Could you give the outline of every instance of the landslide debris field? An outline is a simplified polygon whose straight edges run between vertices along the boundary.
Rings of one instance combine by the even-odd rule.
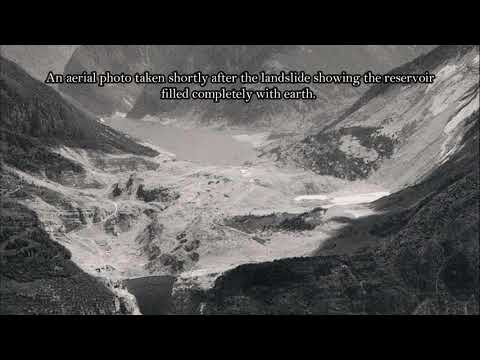
[[[383,188],[358,182],[354,193],[350,183],[327,176],[319,176],[307,170],[280,168],[270,161],[252,159],[250,152],[255,152],[254,144],[259,144],[258,136],[252,135],[256,141],[245,141],[250,135],[240,135],[249,151],[237,154],[238,144],[231,133],[212,132],[212,138],[224,137],[210,165],[208,153],[200,162],[178,160],[170,149],[161,149],[150,143],[160,154],[156,157],[103,154],[63,147],[56,150],[58,154],[81,166],[84,170],[82,177],[63,175],[62,184],[47,178],[36,177],[14,168],[7,168],[10,173],[17,178],[21,185],[8,195],[35,210],[38,216],[54,239],[70,250],[73,261],[90,274],[115,280],[121,280],[153,275],[184,275],[202,273],[215,274],[243,263],[258,262],[293,256],[307,256],[314,251],[343,224],[336,217],[356,217],[360,214],[373,212],[364,204],[355,204],[359,189],[375,198],[386,193]],[[222,165],[222,153],[228,162],[233,155],[246,156],[242,164]],[[317,195],[318,199],[298,199],[306,194]],[[336,196],[344,200],[340,205],[335,205]],[[350,193],[354,205],[349,206],[348,197]],[[192,146],[189,151],[196,155],[196,147]],[[182,130],[177,128],[169,136]]]

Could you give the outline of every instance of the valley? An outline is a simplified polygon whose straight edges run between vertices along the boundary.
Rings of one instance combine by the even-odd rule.
[[[182,107],[174,102],[170,108],[151,99],[150,88],[111,86],[102,91],[61,87],[62,94],[34,80],[16,65],[1,58],[0,184],[1,188],[0,273],[3,313],[167,314],[478,314],[478,117],[479,101],[478,46],[441,46],[392,70],[391,74],[429,72],[437,75],[434,84],[376,85],[356,94],[334,86],[320,93],[320,100],[311,107],[301,103],[256,106],[253,102],[240,109],[233,103],[215,108],[192,102]],[[81,72],[92,57],[123,70],[122,60],[137,72],[153,57],[166,68],[181,62],[179,69],[187,73],[190,65],[174,53],[179,50],[200,64],[222,65],[215,48],[93,47],[79,47],[67,66]],[[293,50],[241,48],[228,48],[228,53],[236,62],[228,72],[241,65],[244,56],[267,61],[269,69]]]
[[[293,256],[308,256],[344,224],[335,220],[338,216],[355,218],[374,212],[365,204],[388,193],[366,183],[356,184],[354,191],[351,184],[332,177],[319,176],[310,171],[279,168],[273,161],[258,160],[252,140],[246,141],[245,137],[257,137],[256,145],[261,146],[258,134],[204,129],[200,131],[148,122],[143,125],[136,120],[118,117],[104,118],[104,123],[131,134],[134,139],[155,149],[160,154],[153,158],[145,158],[147,164],[142,166],[139,159],[123,155],[103,155],[100,163],[90,152],[64,148],[56,150],[61,156],[81,165],[87,173],[86,178],[92,177],[102,185],[94,189],[80,185],[64,186],[47,179],[42,180],[15,169],[8,168],[16,176],[32,185],[54,191],[59,198],[77,208],[78,225],[72,230],[65,231],[62,209],[56,209],[41,197],[20,201],[36,212],[52,237],[71,252],[73,261],[89,274],[117,283],[149,276],[171,275],[211,282],[224,271],[245,263],[262,262]],[[246,231],[236,224],[224,224],[228,219],[243,216],[252,216],[256,222],[268,214],[289,214],[296,216],[319,207],[329,209],[316,220],[316,226],[301,227],[294,223],[279,230],[260,226]],[[176,194],[169,199],[161,196],[163,189]],[[151,198],[142,198],[141,191],[153,193]],[[358,194],[358,188],[365,192],[364,196]],[[243,141],[234,140],[239,136]]]

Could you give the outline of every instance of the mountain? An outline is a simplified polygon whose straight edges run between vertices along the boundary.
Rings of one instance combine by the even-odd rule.
[[[0,216],[2,225],[0,233],[0,274],[2,304],[1,313],[30,314],[44,313],[63,314],[110,314],[120,312],[119,301],[103,282],[85,273],[71,261],[71,253],[52,239],[44,220],[39,218],[38,209],[32,210],[31,206],[44,198],[50,208],[49,212],[63,214],[67,227],[75,227],[84,220],[85,215],[62,195],[65,186],[84,188],[97,188],[102,185],[97,179],[90,177],[83,164],[61,154],[62,149],[76,149],[90,155],[101,156],[105,154],[135,154],[139,156],[157,156],[157,152],[139,144],[119,133],[101,124],[66,101],[53,89],[33,78],[13,62],[0,57],[0,174],[1,192]]]
[[[436,78],[432,84],[409,84],[405,85],[381,84],[370,87],[355,103],[336,119],[325,123],[320,131],[297,142],[277,142],[264,149],[265,155],[271,156],[281,162],[295,164],[312,170],[321,175],[330,175],[348,180],[367,179],[392,188],[410,184],[447,159],[450,154],[454,152],[463,133],[461,123],[478,108],[478,46],[471,46],[441,46],[390,72],[390,74],[409,74],[429,72],[435,74]]]
[[[430,48],[392,47],[381,49],[376,47],[304,46],[205,46],[192,48],[184,59],[184,63],[178,67],[179,72],[191,72],[199,70],[211,73],[222,71],[229,73],[253,72],[304,71],[311,74],[321,69],[326,72],[359,71],[368,67],[378,72],[390,67],[390,63],[397,65]],[[361,94],[362,89],[344,85],[334,85],[326,87],[313,84],[312,88],[319,98],[315,101],[299,101],[283,102],[253,101],[247,104],[236,102],[223,102],[219,104],[203,103],[196,101],[184,102],[167,102],[159,99],[158,86],[146,86],[129,115],[135,118],[141,118],[146,115],[157,115],[169,117],[181,116],[186,112],[190,115],[194,114],[203,123],[225,123],[234,125],[279,126],[289,129],[308,127],[339,111],[345,103],[351,102]],[[288,85],[276,85],[280,90],[301,88],[300,85]],[[263,89],[265,84],[249,85],[250,88]],[[240,84],[231,85],[239,89]]]
[[[479,161],[479,114],[478,109],[461,125],[465,130],[459,151],[427,176],[423,181],[377,201],[374,205],[381,213],[350,221],[339,232],[320,247],[311,257],[282,259],[272,262],[241,265],[222,274],[210,289],[177,287],[174,296],[176,313],[227,314],[479,314]]]
[[[65,67],[64,74],[79,74],[85,71],[89,72],[94,71],[101,73],[108,71],[112,73],[129,73],[142,72],[150,69],[151,64],[149,50],[149,46],[139,45],[82,45],[74,52]],[[104,88],[100,88],[95,84],[60,84],[59,88],[61,92],[71,97],[92,113],[99,115],[110,114],[117,112],[128,112],[132,107],[135,100],[141,92],[142,86],[133,84],[121,84],[117,85],[111,84]]]
[[[419,73],[427,70],[436,75],[435,83],[428,85],[381,85],[372,87],[337,119],[323,125],[322,130],[298,142],[269,145],[264,153],[286,163],[296,161],[319,174],[349,180],[358,191],[365,183],[381,185],[391,193],[369,205],[370,215],[349,217],[341,212],[328,218],[323,215],[329,208],[318,208],[292,218],[290,223],[281,222],[279,226],[302,229],[318,227],[327,231],[332,221],[343,223],[309,257],[280,259],[276,261],[242,265],[224,272],[208,287],[197,281],[180,281],[174,286],[173,295],[176,313],[227,314],[479,314],[479,308],[479,134],[479,47],[473,46],[441,46],[390,73]],[[239,219],[237,228],[246,229],[252,216]],[[268,218],[264,216],[257,219],[265,224]],[[261,237],[265,231],[255,233]]]
[[[0,58],[0,91],[2,99],[0,106],[1,117],[0,126],[2,133],[3,159],[6,163],[17,167],[23,170],[59,166],[54,161],[50,161],[55,157],[47,146],[64,145],[107,152],[125,152],[152,156],[156,154],[152,149],[140,145],[102,124],[66,101],[54,90],[31,77],[17,65],[6,59]]]
[[[287,63],[289,68],[293,70],[297,69],[312,72],[320,70],[326,73],[335,73],[344,70],[351,73],[363,73],[369,70],[379,73],[384,73],[421,55],[435,48],[435,46],[429,45],[346,45],[304,45],[293,47],[289,53],[277,55],[280,63]]]
[[[18,64],[32,76],[38,80],[43,82],[46,78],[49,71],[60,74],[62,74],[65,66],[78,45],[2,45],[0,48],[0,55]]]
[[[131,73],[149,71],[153,73],[168,73],[176,70],[180,72],[194,71],[198,69],[221,68],[228,69],[225,62],[238,62],[242,55],[238,49],[230,53],[223,53],[230,48],[217,46],[174,46],[170,45],[162,46],[151,45],[147,46],[135,46],[131,45],[119,46],[81,46],[74,53],[65,68],[65,73],[80,73],[84,71],[90,71],[118,73]],[[134,84],[128,85],[108,86],[108,89],[101,89],[93,85],[71,86],[63,83],[60,87],[61,91],[71,96],[96,114],[103,115],[119,112],[131,112],[134,117],[144,111],[138,105],[133,109],[138,97],[142,99],[150,94],[142,90],[143,86]],[[249,59],[251,66],[255,66],[256,58],[263,58],[262,53],[272,51],[267,47],[256,47],[255,54]],[[153,92],[156,86],[146,89]]]
[[[168,73],[176,70],[180,73],[189,73],[199,71],[210,73],[224,71],[228,73],[255,72],[262,70],[275,72],[292,70],[314,72],[321,70],[330,72],[351,71],[360,71],[367,68],[377,71],[386,71],[432,48],[432,46],[277,46],[176,46],[81,46],[73,55],[65,70],[67,72],[95,71],[130,72],[142,72],[146,70],[156,73]],[[163,101],[159,99],[159,84],[142,86],[109,86],[108,90],[89,85],[69,87],[65,85],[60,86],[61,90],[89,108],[94,113],[103,115],[117,112],[128,112],[128,116],[134,118],[142,118],[147,115],[156,115],[183,118],[190,116],[189,122],[199,121],[205,123],[257,124],[270,126],[274,122],[289,128],[309,125],[309,117],[315,118],[314,122],[324,121],[325,117],[338,112],[345,102],[351,103],[361,94],[362,89],[344,85],[324,87],[315,86],[319,99],[315,102],[293,101],[289,104],[276,102],[253,102],[248,104],[231,102],[211,105],[207,102],[189,101]]]

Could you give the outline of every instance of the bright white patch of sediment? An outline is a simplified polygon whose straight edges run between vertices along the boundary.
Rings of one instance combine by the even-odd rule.
[[[344,205],[352,205],[357,204],[368,203],[390,194],[391,193],[383,191],[381,192],[374,192],[366,193],[335,197],[331,197],[327,195],[307,195],[299,196],[294,199],[296,201],[315,200],[319,200],[325,201],[329,202],[321,207],[328,208],[335,206]]]
[[[301,201],[318,200],[330,200],[330,197],[326,195],[301,195],[303,196],[298,196],[293,199],[296,201]]]
[[[389,192],[372,192],[370,193],[366,193],[353,195],[336,197],[331,199],[329,205],[325,206],[326,208],[338,205],[349,205],[367,203],[372,202],[378,199],[389,195]]]

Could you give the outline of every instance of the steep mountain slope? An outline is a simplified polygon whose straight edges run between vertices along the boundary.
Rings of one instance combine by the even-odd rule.
[[[81,170],[53,153],[49,150],[48,146],[66,145],[80,148],[106,152],[125,152],[143,155],[156,155],[157,153],[149,148],[140,145],[111,129],[101,124],[94,118],[84,113],[64,100],[57,92],[26,74],[20,67],[6,59],[0,58],[0,94],[2,98],[0,105],[0,127],[2,131],[1,141],[3,161],[22,170],[38,170],[64,166],[75,172],[81,172]]]
[[[479,308],[479,143],[479,114],[478,109],[459,126],[465,130],[458,151],[442,165],[433,171],[422,182],[377,201],[376,206],[383,213],[354,220],[328,241],[310,258],[292,258],[266,263],[242,265],[225,273],[217,279],[213,287],[208,290],[178,286],[174,294],[177,313],[227,314],[479,314]]]
[[[149,47],[142,45],[82,45],[72,55],[65,67],[64,73],[80,74],[84,71],[90,72],[95,70],[98,74],[107,71],[114,73],[129,73],[142,72],[151,68],[151,63],[149,51]],[[110,114],[116,112],[128,112],[132,107],[136,99],[141,92],[142,86],[133,83],[131,84],[111,84],[106,87],[101,88],[96,85],[84,84],[60,84],[59,88],[61,92],[70,96],[88,110],[95,114]]]
[[[9,130],[28,136],[40,138],[44,141],[51,141],[53,145],[57,140],[66,144],[79,147],[96,149],[104,151],[125,151],[140,154],[155,154],[151,149],[143,147],[101,124],[94,118],[84,113],[65,101],[58,93],[26,74],[19,66],[8,60],[0,57],[1,92],[2,98],[1,109],[2,115],[1,126]]]
[[[433,45],[405,45],[401,46],[395,45],[314,45],[307,46],[303,45],[293,47],[290,53],[284,55],[280,53],[278,57],[280,63],[288,63],[291,70],[297,69],[311,72],[319,70],[329,73],[338,72],[344,70],[353,73],[363,73],[368,70],[380,73],[386,72],[419,56],[435,48]]]
[[[0,55],[18,64],[19,65],[35,78],[43,82],[46,78],[49,71],[53,71],[55,73],[63,73],[65,66],[78,45],[0,45]]]
[[[321,70],[332,72],[341,70],[360,71],[366,68],[378,71],[385,71],[433,47],[431,46],[352,46],[348,47],[334,46],[172,46],[153,46],[82,46],[73,55],[65,70],[66,72],[97,71],[116,71],[168,73],[175,70],[181,73],[189,73],[197,71],[212,72],[220,71],[240,73],[244,71],[259,71],[302,70],[310,72]],[[362,89],[349,86],[340,86],[318,87],[319,100],[314,102],[293,101],[289,104],[276,102],[257,102],[246,104],[232,102],[212,105],[207,102],[163,101],[159,99],[159,84],[144,86],[110,86],[102,90],[90,85],[70,87],[63,85],[59,88],[97,114],[110,114],[116,112],[129,112],[128,117],[141,118],[147,115],[158,115],[168,117],[185,118],[187,122],[246,124],[270,125],[274,122],[287,128],[304,127],[316,122],[323,121],[331,114],[336,114],[342,106],[350,104],[360,95]]]
[[[299,164],[322,175],[330,175],[351,180],[369,178],[369,181],[376,182],[391,188],[398,188],[405,184],[410,184],[447,159],[450,154],[454,152],[462,135],[462,122],[478,108],[479,100],[478,84],[479,80],[478,63],[479,59],[478,46],[441,46],[407,64],[393,70],[390,74],[421,73],[427,71],[437,75],[433,84],[415,84],[405,85],[383,84],[373,86],[343,114],[334,121],[326,124],[322,130],[296,143],[272,144],[264,151],[282,162]]]
[[[34,79],[17,65],[0,57],[0,173],[1,195],[0,211],[1,223],[0,241],[1,313],[23,314],[28,313],[93,314],[126,312],[125,306],[102,282],[86,274],[70,261],[71,254],[62,246],[52,240],[45,224],[38,216],[38,210],[28,202],[44,201],[49,207],[50,214],[60,214],[67,229],[79,226],[88,217],[61,190],[63,185],[83,189],[98,189],[104,185],[89,174],[81,163],[59,154],[58,149],[76,149],[100,157],[107,153],[122,155],[128,153],[149,156],[159,155],[156,151],[138,144],[96,121],[64,100],[56,91]],[[46,188],[38,184],[54,184]]]
[[[0,183],[2,190],[0,205],[0,286],[0,314],[113,314],[118,312],[113,293],[102,283],[83,272],[70,259],[72,254],[62,246],[53,241],[45,231],[44,227],[34,212],[8,196],[20,182],[1,169]]]
[[[175,54],[175,57],[168,56],[157,57],[160,61],[155,62],[160,65],[159,71],[168,72],[176,70],[180,73],[188,73],[199,71],[210,73],[221,71],[228,73],[240,73],[244,71],[256,72],[264,68],[268,62],[274,59],[278,53],[287,53],[291,50],[292,46],[198,46],[184,47],[180,46],[167,49],[160,47],[156,49],[157,53]],[[154,115],[161,114],[166,116],[190,114],[194,122],[197,117],[206,122],[220,122],[226,118],[235,117],[237,123],[254,122],[258,112],[264,113],[273,111],[272,105],[268,104],[235,102],[215,104],[196,101],[163,101],[159,99],[159,85],[147,85],[128,116],[135,118],[141,118],[147,115]],[[229,85],[220,85],[227,88],[233,87],[240,88],[239,84]],[[203,89],[219,88],[210,84]],[[191,88],[200,88],[200,86],[190,85]],[[183,54],[179,58],[177,53]]]
[[[343,70],[354,71],[365,67],[380,71],[388,69],[390,63],[397,65],[429,48],[392,47],[381,50],[375,47],[303,46],[204,46],[192,48],[179,67],[179,71],[191,72],[200,70],[211,73],[221,71],[229,73],[240,73],[244,71],[257,72],[263,70],[267,72],[293,71],[303,70],[310,73],[320,70],[331,72],[339,72]],[[159,100],[158,86],[147,86],[128,116],[140,118],[146,115],[159,115],[169,117],[184,117],[185,112],[190,116],[196,116],[202,123],[225,123],[235,125],[274,126],[289,129],[306,128],[336,113],[360,95],[363,89],[344,85],[334,85],[326,87],[319,85],[313,87],[319,98],[315,101],[299,101],[283,102],[253,101],[247,104],[236,102],[224,102],[219,104],[201,103],[197,101],[167,102]],[[301,85],[287,85],[277,85],[278,89],[301,88]],[[264,88],[266,85],[250,85],[251,88]],[[241,83],[230,86],[240,88]],[[384,56],[377,56],[380,51]]]

